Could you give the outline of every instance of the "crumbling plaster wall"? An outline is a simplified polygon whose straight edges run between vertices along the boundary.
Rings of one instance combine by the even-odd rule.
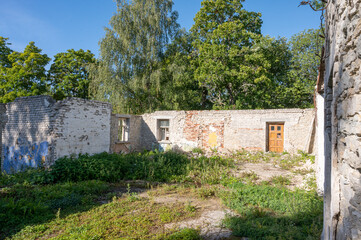
[[[93,154],[103,152],[109,152],[110,144],[110,125],[111,105],[107,103],[85,100],[77,98],[70,98],[57,102],[49,96],[33,96],[18,98],[13,102],[6,104],[6,113],[4,117],[6,123],[2,135],[2,170],[10,173],[19,171],[26,167],[37,167],[41,165],[48,167],[53,164],[55,160],[61,157],[75,154],[84,153]],[[2,116],[0,105],[0,117]]]
[[[141,132],[141,142],[140,146],[146,149],[152,149],[159,144],[161,149],[168,149],[177,148],[188,151],[196,147],[202,148],[207,150],[214,149],[218,151],[237,150],[243,149],[252,150],[259,150],[263,151],[267,150],[267,123],[284,123],[285,127],[285,138],[284,151],[294,152],[301,150],[308,151],[310,142],[314,118],[314,109],[278,109],[276,110],[245,110],[223,111],[161,111],[149,114],[142,115],[143,122]],[[170,141],[158,142],[158,130],[157,121],[161,119],[170,119]]]
[[[325,179],[324,212],[324,226],[323,239],[361,239],[361,120],[361,73],[360,69],[361,63],[361,0],[329,0],[326,15],[326,57],[325,62],[326,66],[324,82],[325,86]]]
[[[18,171],[25,167],[35,167],[42,163],[42,164],[46,164],[51,157],[53,148],[53,142],[54,136],[52,132],[53,121],[52,116],[52,106],[55,102],[51,97],[45,96],[35,96],[33,97],[28,97],[18,98],[13,102],[6,104],[6,124],[2,133],[2,170],[3,170],[9,173]]]
[[[66,99],[55,103],[53,108],[56,115],[54,124],[56,136],[55,143],[56,146],[53,161],[64,156],[83,154],[93,154],[110,151],[110,129],[112,108],[110,104],[102,102],[77,98],[68,98]]]

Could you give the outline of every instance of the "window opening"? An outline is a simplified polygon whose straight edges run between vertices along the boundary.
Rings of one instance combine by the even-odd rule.
[[[120,142],[125,142],[129,141],[129,131],[130,119],[128,118],[119,118],[118,121],[118,132],[117,141]]]
[[[169,120],[158,120],[159,132],[159,141],[169,141],[170,137],[169,139]]]

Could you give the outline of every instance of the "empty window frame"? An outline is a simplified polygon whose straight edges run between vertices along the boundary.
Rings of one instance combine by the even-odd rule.
[[[169,135],[170,135],[169,129],[170,123],[169,119],[159,119],[158,122],[158,140],[161,141],[169,141],[170,139]]]
[[[129,137],[130,119],[128,118],[118,118],[118,128],[117,141],[120,142],[125,142],[129,141]]]

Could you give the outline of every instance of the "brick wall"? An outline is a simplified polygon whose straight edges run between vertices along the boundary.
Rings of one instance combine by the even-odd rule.
[[[2,170],[9,172],[13,172],[18,171],[28,166],[35,167],[42,163],[45,164],[50,158],[53,145],[53,141],[54,137],[52,133],[53,122],[52,119],[52,106],[55,101],[51,98],[47,96],[37,96],[33,97],[17,98],[14,102],[6,104],[6,111],[7,121],[2,134]]]
[[[2,170],[9,173],[19,171],[27,167],[36,167],[40,165],[48,167],[59,157],[83,153],[93,154],[103,152],[109,152],[110,144],[110,122],[111,108],[110,104],[94,101],[85,100],[76,98],[70,98],[57,102],[48,96],[33,96],[18,98],[13,102],[6,105],[6,123],[2,135]],[[2,109],[0,105],[0,118]]]
[[[361,239],[361,151],[361,53],[361,0],[332,0],[327,8],[326,17],[326,68],[324,81],[325,85],[325,186],[324,231],[323,235],[324,239]]]
[[[102,102],[82,99],[78,98],[68,98],[54,104],[54,109],[55,115],[54,123],[56,135],[55,143],[56,144],[53,161],[64,156],[83,154],[88,153],[89,155],[104,152],[109,152],[110,148],[110,133],[111,113],[112,109],[110,104]]]
[[[144,149],[151,149],[159,146],[162,149],[179,148],[188,151],[196,147],[202,148],[206,150],[215,149],[219,151],[236,150],[244,149],[251,150],[267,150],[267,123],[274,122],[280,122],[284,123],[285,129],[285,138],[284,147],[285,151],[294,152],[298,150],[308,151],[311,143],[314,117],[314,109],[279,109],[277,110],[247,110],[225,111],[159,111],[154,113],[142,115],[143,120],[140,139],[140,147]],[[161,119],[170,119],[170,137],[169,141],[159,142],[157,121]]]

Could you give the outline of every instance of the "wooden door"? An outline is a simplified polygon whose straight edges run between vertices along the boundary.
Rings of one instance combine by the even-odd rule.
[[[267,149],[271,152],[275,152],[282,153],[284,150],[284,125],[279,123],[274,123],[276,124],[269,124],[269,137],[268,135],[269,143],[269,149]]]

